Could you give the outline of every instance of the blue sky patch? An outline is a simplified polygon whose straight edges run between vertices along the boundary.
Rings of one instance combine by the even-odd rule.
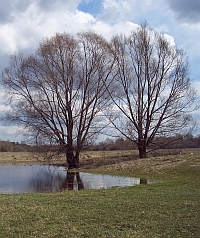
[[[103,8],[102,4],[102,0],[90,0],[88,3],[85,1],[81,3],[78,7],[78,10],[82,11],[86,13],[89,13],[95,17],[100,13],[101,13]]]

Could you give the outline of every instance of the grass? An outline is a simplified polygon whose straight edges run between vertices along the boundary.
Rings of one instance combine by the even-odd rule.
[[[24,194],[0,195],[0,237],[91,237],[145,237],[149,238],[160,237],[181,237],[185,238],[190,237],[200,237],[200,156],[199,151],[184,151],[186,152],[178,155],[170,155],[160,156],[139,160],[128,160],[129,155],[125,155],[126,161],[122,159],[124,155],[110,155],[110,159],[107,157],[97,156],[95,165],[95,158],[89,154],[82,159],[83,170],[99,173],[116,174],[162,179],[162,182],[151,185],[145,185],[123,188],[114,188],[106,190],[86,190],[54,193],[34,194]],[[100,161],[105,158],[103,166],[99,166]]]
[[[28,163],[45,162],[46,161],[44,155],[36,153],[30,152],[0,152],[0,163],[12,163],[10,164]],[[60,157],[56,159],[56,162],[62,162],[62,164],[65,160],[65,157],[66,156],[62,155]],[[55,160],[54,158],[53,163]]]
[[[116,150],[117,151],[88,151],[81,153],[80,159],[84,164],[91,163],[95,164],[96,167],[99,164],[105,163],[107,160],[109,164],[113,158],[116,162],[116,158],[118,161],[119,159],[124,160],[124,157],[129,156],[137,156],[137,151],[129,150],[124,151],[120,151]],[[46,154],[42,154],[30,152],[0,152],[0,163],[21,163],[38,162],[38,161],[42,162],[49,161],[45,159]],[[64,154],[61,154],[58,158],[58,156],[49,162],[63,163],[67,162]]]

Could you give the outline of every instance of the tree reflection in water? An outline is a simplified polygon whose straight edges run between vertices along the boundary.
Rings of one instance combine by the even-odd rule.
[[[140,184],[147,184],[147,179],[145,178],[140,178]]]
[[[29,189],[33,192],[56,192],[64,190],[77,190],[84,189],[84,186],[79,174],[79,172],[72,172],[66,171],[66,176],[63,172],[59,171],[57,167],[52,167],[51,165],[48,170],[46,169],[41,169],[35,177],[30,180],[29,185]]]
[[[79,172],[69,172],[68,170],[67,174],[66,179],[63,184],[62,186],[62,190],[79,190],[84,189],[84,186],[82,180],[81,180]]]

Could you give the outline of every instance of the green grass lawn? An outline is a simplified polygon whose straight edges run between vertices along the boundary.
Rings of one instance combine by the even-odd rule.
[[[131,176],[153,177],[163,181],[156,184],[150,185],[142,185],[124,188],[114,188],[106,190],[94,190],[68,191],[58,193],[5,195],[0,195],[0,237],[4,238],[11,237],[120,237],[145,237],[149,238],[160,237],[181,237],[185,238],[190,237],[195,238],[200,236],[200,156],[197,152],[193,154],[188,153],[180,155],[157,157],[140,160],[126,161],[113,164],[106,163],[106,165],[98,167],[86,168],[84,170],[96,172],[101,172],[113,174],[121,174]]]

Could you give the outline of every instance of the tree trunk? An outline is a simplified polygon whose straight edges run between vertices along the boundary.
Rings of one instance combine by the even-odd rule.
[[[76,165],[76,168],[79,168],[80,164],[79,166],[79,160],[80,152],[78,148],[76,151],[76,155],[74,157]]]
[[[68,164],[68,169],[80,168],[79,167],[79,157],[80,153],[79,150],[77,150],[75,156],[74,154],[74,150],[73,146],[71,146],[67,145],[66,154],[66,160]]]
[[[144,145],[140,146],[138,146],[139,154],[139,158],[146,158],[147,155],[146,150],[146,146]]]
[[[66,152],[66,160],[68,164],[68,169],[71,169],[76,168],[76,161],[73,150],[73,146],[67,145]]]

